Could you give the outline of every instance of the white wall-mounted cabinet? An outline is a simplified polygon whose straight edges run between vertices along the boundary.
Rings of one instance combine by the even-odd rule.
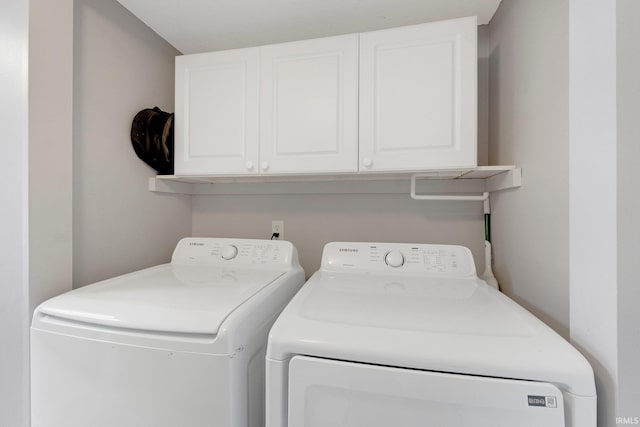
[[[257,172],[258,154],[259,50],[258,48],[234,50],[176,57],[176,76],[175,169],[176,175],[239,174],[251,174]]]
[[[176,141],[175,174],[184,176],[199,175],[246,175],[257,174],[352,172],[357,171],[358,35],[335,37],[261,47],[183,56],[176,57]]]
[[[415,170],[439,168],[476,167],[477,127],[477,29],[475,17],[365,33],[360,35],[360,136],[359,141],[361,170],[382,171]]]
[[[273,45],[261,48],[260,111],[260,172],[265,173],[306,173],[355,172],[357,168],[358,134],[358,35],[352,35]]]
[[[411,172],[439,169],[470,168],[476,166],[477,136],[477,29],[474,17],[379,31],[272,45],[254,48],[178,57],[176,61],[176,175],[193,176],[303,175],[308,174]]]

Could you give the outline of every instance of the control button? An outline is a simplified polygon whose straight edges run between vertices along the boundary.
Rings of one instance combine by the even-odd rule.
[[[405,259],[401,252],[396,250],[392,250],[385,255],[385,262],[388,266],[396,268],[401,267],[404,263]]]
[[[224,247],[223,248],[221,254],[222,258],[226,260],[230,260],[236,257],[238,253],[238,249],[236,246],[232,245],[228,245]]]

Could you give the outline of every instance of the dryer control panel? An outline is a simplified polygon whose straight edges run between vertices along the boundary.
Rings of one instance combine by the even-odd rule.
[[[329,270],[351,270],[365,272],[385,271],[389,273],[429,273],[445,277],[466,277],[476,275],[475,265],[470,251],[467,247],[452,245],[417,244],[377,243],[349,242],[334,242],[326,245],[323,252],[322,267]]]
[[[179,242],[172,256],[172,263],[203,265],[234,265],[277,266],[288,266],[298,263],[297,251],[290,242],[284,241],[249,239],[205,238],[185,238]]]

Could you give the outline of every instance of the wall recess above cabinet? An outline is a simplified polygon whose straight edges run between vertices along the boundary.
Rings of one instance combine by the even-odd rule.
[[[453,1],[449,0],[379,0],[373,1],[351,0],[243,0],[225,1],[143,0],[117,0],[127,9],[182,53],[188,54],[256,46],[260,45],[367,31],[457,18],[467,16],[478,16],[478,25],[488,24],[499,6],[500,0]]]

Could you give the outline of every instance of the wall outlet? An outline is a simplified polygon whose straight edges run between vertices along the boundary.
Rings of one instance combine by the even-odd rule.
[[[282,220],[272,220],[272,240],[284,240],[284,221]]]

